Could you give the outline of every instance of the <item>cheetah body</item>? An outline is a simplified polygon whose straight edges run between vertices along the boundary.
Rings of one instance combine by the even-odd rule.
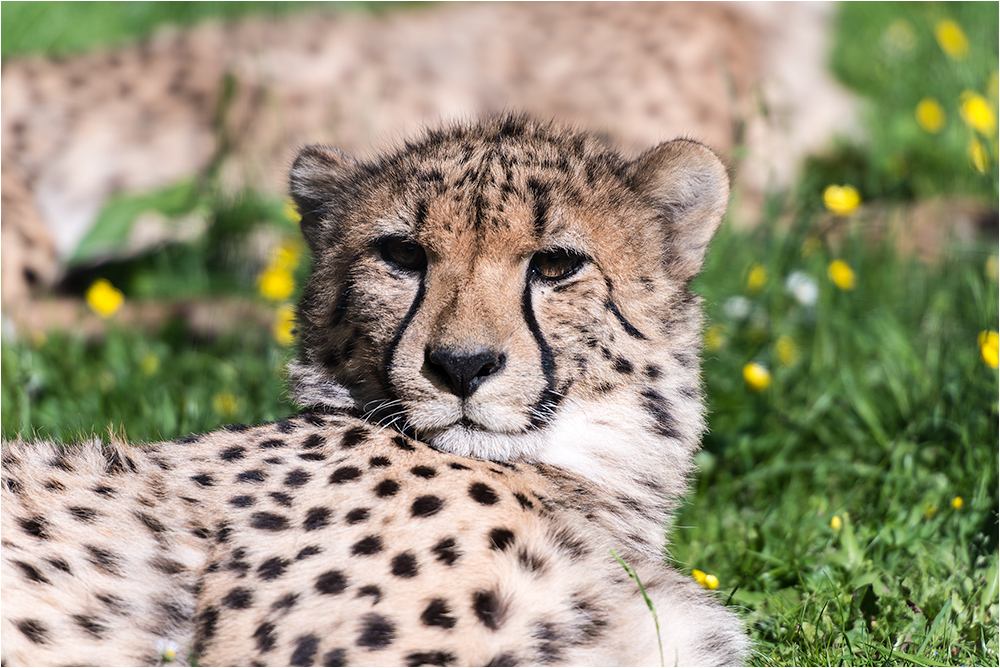
[[[210,665],[384,665],[655,664],[661,660],[680,665],[736,663],[748,649],[737,617],[663,562],[664,530],[685,488],[704,423],[698,364],[700,308],[688,288],[725,209],[729,184],[724,167],[709,150],[690,140],[670,142],[627,160],[594,135],[513,114],[437,130],[376,160],[360,163],[322,145],[303,149],[291,170],[291,187],[315,264],[299,310],[300,356],[290,368],[293,394],[306,413],[269,425],[236,428],[154,445],[87,444],[70,448],[20,442],[4,445],[3,534],[3,648],[5,664],[155,664],[164,637]],[[658,623],[612,551],[633,568],[655,607]]]

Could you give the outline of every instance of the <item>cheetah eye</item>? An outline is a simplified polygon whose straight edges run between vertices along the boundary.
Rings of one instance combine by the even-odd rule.
[[[531,259],[530,269],[532,274],[547,280],[561,280],[567,278],[573,274],[586,263],[587,258],[581,254],[565,249],[551,249],[538,252]]]
[[[380,252],[382,259],[389,264],[408,271],[423,271],[427,265],[427,259],[425,251],[419,244],[404,238],[396,237],[389,237],[377,240],[375,246]]]

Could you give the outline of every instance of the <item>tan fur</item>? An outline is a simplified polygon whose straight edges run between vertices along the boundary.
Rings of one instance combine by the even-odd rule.
[[[287,420],[146,446],[84,444],[61,453],[48,444],[4,444],[3,647],[5,664],[152,664],[163,636],[194,652],[201,664],[328,665],[651,665],[659,662],[660,648],[652,614],[612,551],[634,568],[656,606],[665,661],[671,665],[728,664],[744,659],[748,644],[735,615],[663,562],[664,532],[686,484],[704,424],[698,364],[700,314],[698,300],[687,287],[725,210],[729,187],[724,167],[710,150],[690,140],[669,141],[630,161],[594,134],[508,114],[442,128],[371,161],[355,161],[326,146],[304,148],[291,170],[291,187],[316,264],[299,311],[301,356],[292,366],[293,394],[307,412]]]

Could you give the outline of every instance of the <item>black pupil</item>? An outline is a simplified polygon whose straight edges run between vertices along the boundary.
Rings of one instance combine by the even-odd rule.
[[[541,251],[533,257],[533,269],[535,273],[549,279],[556,279],[561,278],[573,272],[581,263],[580,257],[565,250]]]
[[[423,269],[426,265],[426,255],[424,250],[420,245],[410,241],[397,239],[388,241],[382,246],[383,257],[389,262],[405,269],[412,270],[418,270]]]

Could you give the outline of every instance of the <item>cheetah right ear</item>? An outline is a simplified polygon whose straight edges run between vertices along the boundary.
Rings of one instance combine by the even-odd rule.
[[[698,142],[687,140],[675,140],[657,146],[632,163],[632,186],[651,203],[657,214],[665,245],[664,261],[670,273],[685,281],[693,279],[701,270],[708,244],[718,227],[727,208],[729,193],[729,180],[726,168],[713,151]]]
[[[333,232],[333,226],[336,220],[354,199],[354,188],[357,165],[355,161],[334,148],[322,145],[312,145],[302,149],[294,161],[290,173],[290,193],[296,204],[301,217],[300,225],[304,238],[314,250],[324,245]]]

